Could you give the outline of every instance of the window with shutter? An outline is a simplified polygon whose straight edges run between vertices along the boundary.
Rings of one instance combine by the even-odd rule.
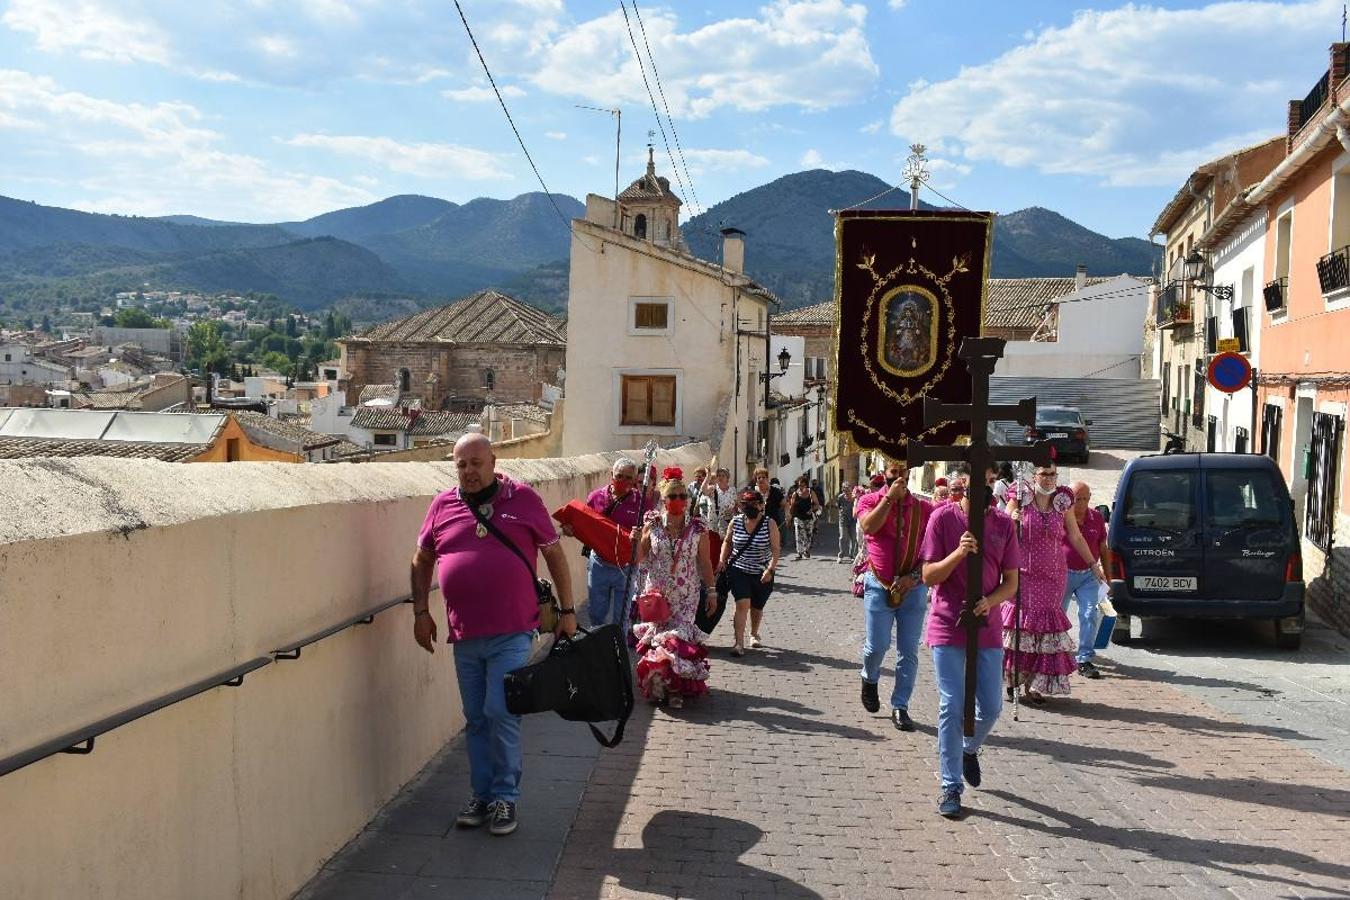
[[[636,376],[624,375],[621,380],[622,426],[673,426],[675,422],[676,394],[676,378],[672,376]]]
[[[1239,352],[1249,352],[1248,335],[1248,327],[1247,309],[1243,307],[1232,309],[1233,336],[1239,341]]]
[[[642,329],[666,330],[668,328],[669,306],[665,303],[655,303],[639,302],[634,305],[635,328]]]

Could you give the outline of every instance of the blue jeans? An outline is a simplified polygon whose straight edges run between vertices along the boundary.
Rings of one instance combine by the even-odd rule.
[[[855,531],[855,523],[853,517],[841,515],[838,522],[839,538],[839,558],[850,559],[857,554]]]
[[[1063,600],[1063,608],[1067,615],[1070,600],[1076,596],[1078,607],[1079,632],[1078,639],[1077,662],[1081,663],[1091,660],[1095,653],[1094,645],[1099,616],[1098,603],[1098,581],[1092,570],[1075,570],[1069,569],[1066,590]]]
[[[890,646],[892,629],[894,630],[897,655],[895,670],[895,683],[890,702],[892,708],[907,709],[917,675],[918,648],[927,600],[927,587],[920,582],[908,592],[901,606],[893,609],[887,605],[887,590],[869,570],[864,576],[864,593],[863,602],[866,618],[866,627],[862,652],[862,678],[872,684],[879,682],[881,665]]]
[[[601,559],[598,554],[592,553],[589,560],[587,579],[587,614],[592,628],[612,623],[623,625],[627,613],[628,598],[624,598],[626,579],[626,569],[614,566]],[[630,592],[635,585],[629,588]]]
[[[935,675],[940,698],[937,735],[942,790],[961,792],[963,788],[962,752],[973,753],[978,751],[991,731],[1002,709],[1002,684],[1003,650],[999,648],[982,648],[978,650],[977,669],[975,725],[973,737],[963,737],[966,649],[962,646],[936,646],[932,648]]]
[[[532,636],[529,631],[508,634],[460,641],[454,644],[454,660],[462,703],[466,719],[466,738],[473,795],[480,800],[517,802],[523,763],[521,743],[521,718],[507,712],[503,680],[507,673],[526,664],[531,650]]]

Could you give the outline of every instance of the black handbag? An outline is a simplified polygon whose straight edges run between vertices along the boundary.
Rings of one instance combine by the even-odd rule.
[[[625,726],[634,706],[634,691],[628,651],[618,624],[608,624],[591,630],[580,628],[571,639],[559,638],[543,661],[509,672],[504,678],[507,710],[514,715],[553,711],[566,720],[587,722],[592,734],[603,747],[612,748],[621,742]],[[607,738],[591,723],[617,720],[617,727],[612,738]]]
[[[550,581],[538,578],[535,568],[514,543],[487,517],[482,514],[474,505],[461,499],[467,506],[478,522],[482,526],[495,538],[509,549],[526,567],[535,586],[538,615],[538,632],[543,633],[555,633],[560,617],[560,610]]]

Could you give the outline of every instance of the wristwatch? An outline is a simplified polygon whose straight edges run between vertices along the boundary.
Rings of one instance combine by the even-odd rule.
[[[571,615],[575,615],[575,608],[560,608],[558,612],[560,616]]]

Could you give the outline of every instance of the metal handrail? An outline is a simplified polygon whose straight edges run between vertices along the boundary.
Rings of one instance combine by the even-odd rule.
[[[53,755],[64,753],[87,755],[93,751],[96,738],[106,733],[164,708],[218,687],[227,686],[241,686],[245,675],[273,663],[272,656],[263,656],[110,716],[0,760],[0,777]]]
[[[302,649],[308,646],[356,625],[371,624],[378,614],[399,605],[413,602],[410,594],[382,603],[366,611],[353,615],[319,631],[301,640],[272,651],[271,656],[278,661],[295,660],[300,657]]]
[[[370,624],[378,614],[399,605],[412,602],[412,596],[407,594],[385,602],[363,612],[348,617],[305,638],[218,674],[150,700],[0,760],[0,777],[51,756],[62,753],[85,755],[92,754],[96,738],[108,732],[155,712],[220,686],[241,687],[245,675],[278,661],[298,659],[303,648],[359,624]],[[436,591],[440,586],[432,584],[431,590]]]

